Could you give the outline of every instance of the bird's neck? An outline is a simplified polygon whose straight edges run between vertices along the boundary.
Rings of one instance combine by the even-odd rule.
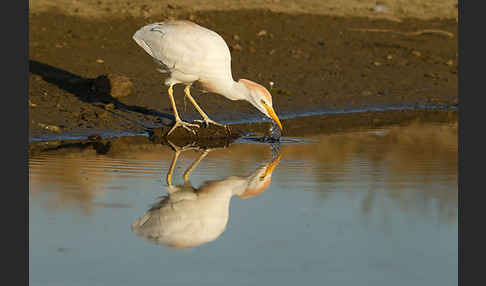
[[[231,189],[232,193],[232,195],[239,195],[243,194],[248,186],[248,180],[247,182],[246,178],[236,177],[235,175],[234,180],[234,185]]]
[[[226,81],[220,85],[220,89],[218,92],[229,99],[234,100],[247,100],[249,96],[250,91],[249,90],[243,83],[235,81],[232,79]]]

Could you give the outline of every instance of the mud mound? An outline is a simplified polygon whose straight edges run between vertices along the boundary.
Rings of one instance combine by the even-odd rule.
[[[164,126],[152,129],[149,132],[151,141],[155,143],[168,144],[169,141],[174,144],[180,146],[184,146],[193,144],[197,141],[198,146],[203,146],[207,148],[222,147],[229,146],[234,140],[246,134],[239,128],[234,128],[229,126],[226,128],[215,125],[206,126],[202,124],[197,124],[201,127],[193,127],[194,133],[187,130],[181,127],[179,127],[172,132],[168,137],[167,134],[170,130],[172,126]]]

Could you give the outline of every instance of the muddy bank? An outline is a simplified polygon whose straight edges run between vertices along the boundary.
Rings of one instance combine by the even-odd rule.
[[[197,142],[197,145],[209,147],[211,146],[218,147],[223,147],[227,146],[236,139],[245,135],[245,131],[233,126],[222,127],[214,125],[206,126],[202,124],[196,124],[200,127],[190,127],[191,132],[181,127],[174,129],[172,133],[168,134],[172,127],[167,126],[151,129],[148,132],[150,141],[157,144],[170,145],[170,142],[178,146],[183,146],[190,145]]]
[[[160,0],[156,1],[148,0],[135,0],[129,1],[107,0],[29,0],[30,13],[46,12],[54,9],[64,14],[92,18],[117,18],[129,16],[136,17],[147,17],[160,15],[173,16],[186,12],[207,11],[218,10],[222,11],[248,9],[267,9],[274,12],[295,13],[341,16],[355,16],[375,18],[385,18],[397,21],[404,18],[432,19],[437,18],[457,19],[458,7],[458,0],[384,0],[380,1],[372,0],[342,0],[338,1],[304,0],[297,1],[291,0],[247,0],[243,1],[221,0],[204,1],[192,0]]]
[[[154,134],[150,136],[131,136],[109,139],[105,139],[100,136],[92,136],[86,140],[63,140],[40,142],[29,143],[29,155],[33,156],[44,153],[63,153],[93,151],[99,154],[115,154],[154,149],[162,145],[171,146],[193,146],[201,149],[210,148],[224,148],[235,142],[237,139],[243,142],[254,142],[254,138],[260,138],[267,135],[272,126],[270,122],[250,124],[236,124],[230,126],[232,134],[237,134],[238,136],[221,138],[191,140],[190,137],[178,136],[168,138]],[[321,134],[321,135],[363,130],[393,126],[403,126],[418,123],[448,123],[457,124],[457,110],[443,110],[427,111],[403,110],[401,111],[387,111],[326,115],[320,115],[289,119],[282,122],[284,126],[288,126],[286,133],[288,137],[306,137]],[[286,137],[282,137],[282,144],[285,144]],[[164,131],[160,128],[159,132]]]
[[[271,91],[276,112],[281,116],[311,111],[329,111],[377,106],[452,106],[457,104],[457,23],[453,20],[404,20],[400,22],[362,18],[346,18],[322,15],[290,14],[258,10],[238,11],[205,11],[181,13],[176,18],[190,19],[221,34],[231,48],[234,79],[248,78],[269,87],[269,82],[276,83]],[[149,129],[170,125],[173,119],[163,75],[157,72],[151,59],[130,37],[142,25],[164,19],[165,15],[116,19],[94,19],[51,13],[36,13],[29,16],[30,39],[29,110],[30,119],[29,132],[31,138],[58,136],[75,133],[87,136],[109,131],[139,133]],[[192,93],[201,106],[213,119],[224,123],[243,120],[260,120],[263,116],[248,103],[228,100],[218,95],[200,93],[196,86]],[[175,94],[177,105],[183,119],[189,121],[200,118],[189,102],[184,102],[182,87],[175,87]],[[293,127],[287,123],[282,136],[290,136]]]

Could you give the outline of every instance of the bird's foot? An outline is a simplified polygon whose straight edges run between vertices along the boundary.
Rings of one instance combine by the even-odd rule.
[[[209,118],[206,118],[202,120],[195,120],[195,122],[197,122],[201,123],[207,127],[208,127],[210,123],[214,125],[220,126],[221,127],[225,127],[223,128],[227,129],[227,126],[225,125],[214,121]]]
[[[171,139],[167,139],[167,142],[172,149],[176,152],[180,152],[188,150],[199,150],[199,148],[195,142],[193,142],[189,144],[183,146],[179,146],[174,143],[169,140]]]
[[[194,134],[196,134],[194,130],[189,127],[195,127],[199,128],[200,126],[197,124],[193,124],[186,122],[183,121],[179,119],[178,121],[176,118],[176,121],[172,128],[170,130],[167,134],[166,136],[168,136],[178,127],[182,127],[187,130],[193,133]]]

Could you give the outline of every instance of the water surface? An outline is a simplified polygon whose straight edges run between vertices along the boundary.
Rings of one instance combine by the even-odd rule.
[[[316,136],[301,139],[299,144],[281,144],[279,154],[268,145],[242,141],[227,148],[207,151],[186,149],[179,152],[162,145],[134,146],[132,150],[113,150],[102,156],[89,148],[70,152],[47,152],[30,158],[29,227],[29,285],[299,285],[457,285],[458,252],[457,125],[413,124],[409,126]]]

